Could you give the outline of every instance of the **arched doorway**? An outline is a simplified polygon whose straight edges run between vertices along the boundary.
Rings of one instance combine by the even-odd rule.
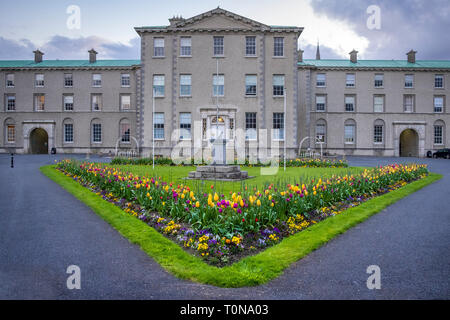
[[[36,128],[31,132],[30,137],[30,152],[33,154],[48,154],[48,136],[47,131],[41,128]]]
[[[417,157],[419,152],[418,151],[419,138],[417,133],[415,130],[411,129],[405,129],[400,135],[400,142],[399,149],[401,158],[402,157]]]

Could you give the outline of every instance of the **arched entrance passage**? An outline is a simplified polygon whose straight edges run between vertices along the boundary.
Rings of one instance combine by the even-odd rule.
[[[48,154],[48,136],[47,131],[41,128],[35,128],[30,134],[30,152],[33,154]]]
[[[418,151],[419,143],[419,137],[416,131],[412,129],[405,129],[400,135],[399,148],[400,156],[403,157],[417,157],[419,154],[419,149]]]

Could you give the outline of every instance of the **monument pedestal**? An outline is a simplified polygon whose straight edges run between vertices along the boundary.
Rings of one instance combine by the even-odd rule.
[[[212,180],[233,181],[237,181],[247,179],[249,178],[247,171],[241,171],[239,165],[206,165],[204,166],[198,166],[195,171],[189,172],[188,179]]]

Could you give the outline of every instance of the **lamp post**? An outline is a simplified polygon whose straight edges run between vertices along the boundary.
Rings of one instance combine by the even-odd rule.
[[[286,144],[287,140],[286,133],[286,89],[284,85],[283,88],[284,103],[284,107],[283,126],[283,137],[284,139],[283,144],[284,152],[283,150],[284,156],[284,171],[286,171]]]
[[[152,105],[152,167],[154,171],[154,150],[154,137],[155,129],[154,125],[155,125],[154,121],[155,109],[155,93],[156,91],[154,85],[153,88]]]

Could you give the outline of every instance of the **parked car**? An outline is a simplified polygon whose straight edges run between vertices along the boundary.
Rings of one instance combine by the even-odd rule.
[[[433,153],[433,158],[443,158],[450,159],[450,149],[446,148],[447,149],[440,149]]]

